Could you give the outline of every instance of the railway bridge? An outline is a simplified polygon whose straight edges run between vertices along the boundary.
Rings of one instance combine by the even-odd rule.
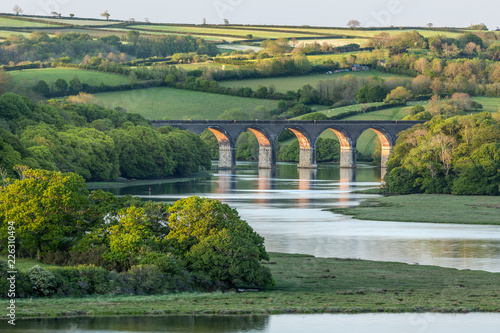
[[[297,136],[300,146],[299,168],[316,168],[316,142],[320,135],[325,131],[329,130],[336,134],[340,142],[340,168],[354,168],[356,164],[356,144],[361,134],[370,129],[376,133],[381,143],[381,166],[385,167],[389,157],[391,150],[395,143],[398,134],[414,125],[423,122],[419,121],[350,121],[316,120],[298,121],[287,120],[273,121],[261,121],[257,120],[251,121],[201,120],[161,120],[152,122],[154,127],[171,126],[190,131],[198,135],[209,129],[216,137],[219,144],[219,168],[230,169],[236,167],[236,142],[240,134],[247,130],[253,132],[258,139],[259,147],[259,168],[269,169],[275,167],[277,142],[278,138],[283,131],[289,129]]]

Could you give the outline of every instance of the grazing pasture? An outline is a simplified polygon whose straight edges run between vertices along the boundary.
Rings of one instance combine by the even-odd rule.
[[[149,119],[177,119],[181,120],[186,119],[217,119],[220,114],[227,110],[238,109],[251,114],[257,106],[263,106],[269,109],[273,109],[277,107],[277,101],[238,97],[214,94],[169,88],[161,87],[153,88],[119,92],[100,93],[94,95],[99,102],[108,107],[114,108],[119,106],[125,108],[127,112],[140,114]]]

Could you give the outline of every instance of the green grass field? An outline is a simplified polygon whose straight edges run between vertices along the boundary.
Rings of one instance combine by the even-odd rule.
[[[215,42],[233,42],[240,41],[245,38],[242,38],[225,36],[221,36],[205,35],[193,33],[187,33],[192,37],[206,39],[204,40]],[[126,32],[131,30],[138,31],[142,35],[156,36],[165,35],[173,35],[177,36],[182,35],[186,35],[186,33],[163,31],[165,32],[149,30],[141,29],[136,28],[136,26],[130,26]],[[121,30],[123,29],[117,28],[109,28],[115,30]],[[150,26],[153,27],[155,26]],[[162,29],[157,29],[160,30]]]
[[[471,224],[491,224],[500,225],[499,213],[500,205],[500,198],[492,196],[464,196],[444,195],[415,194],[411,195],[406,195],[383,197],[372,199],[362,202],[359,206],[347,208],[336,208],[330,209],[334,212],[353,216],[358,219],[369,220],[413,222],[448,223]]]
[[[365,38],[336,38],[332,39],[307,39],[298,41],[298,43],[311,44],[316,42],[320,44],[321,44],[325,43],[330,44],[336,47],[343,46],[351,44],[358,44],[362,47],[365,47],[369,39]]]
[[[82,26],[110,26],[118,24],[123,24],[123,22],[110,20],[108,21],[104,20],[100,20],[78,19],[57,19],[43,18],[43,20],[45,20],[50,23],[57,24],[66,24]]]
[[[17,318],[39,317],[96,316],[194,314],[214,314],[221,315],[244,314],[321,313],[400,312],[499,312],[498,291],[499,273],[470,270],[460,270],[434,266],[368,261],[353,259],[317,258],[307,255],[271,253],[270,260],[266,265],[271,270],[277,286],[256,292],[238,293],[234,291],[205,293],[199,292],[173,292],[162,295],[99,295],[83,297],[65,297],[16,299]]]
[[[20,32],[7,30],[0,30],[0,39],[5,39],[12,35],[21,35],[28,38],[31,33]]]
[[[120,106],[126,108],[127,112],[140,114],[149,119],[162,119],[166,117],[170,119],[217,119],[222,112],[233,109],[240,109],[246,112],[251,113],[256,107],[261,105],[271,109],[276,108],[278,102],[271,100],[263,100],[222,95],[167,88],[151,88],[131,91],[95,94],[95,98],[106,106],[111,107],[115,107]]]
[[[350,54],[355,55],[358,57],[363,54],[366,54],[370,53],[366,51],[361,51],[359,52],[355,52],[339,54],[330,54],[312,55],[308,55],[307,57],[310,62],[314,65],[323,64],[325,60],[330,60],[338,62],[340,62],[342,58],[347,58]]]
[[[257,27],[261,30],[275,30],[306,33],[328,35],[355,36],[367,38],[372,37],[383,32],[393,35],[401,34],[405,32],[410,32],[415,30],[421,34],[422,36],[427,37],[438,35],[445,35],[451,37],[455,37],[462,33],[456,32],[442,31],[427,29],[401,29],[381,30],[345,29],[325,28],[303,27],[296,28],[294,27]]]
[[[383,78],[395,77],[406,78],[405,76],[383,73],[376,70],[372,70],[364,72],[345,72],[334,74],[319,74],[300,76],[277,77],[273,78],[265,78],[241,80],[220,81],[220,85],[226,87],[249,87],[255,90],[263,86],[269,87],[270,86],[275,86],[276,91],[285,93],[289,90],[297,90],[303,87],[304,85],[309,84],[313,87],[316,87],[317,83],[321,81],[331,80],[332,79],[342,77],[349,74],[359,77],[368,77],[374,75]]]
[[[4,27],[15,28],[28,28],[49,27],[55,27],[59,26],[58,24],[48,23],[50,22],[45,23],[35,22],[27,20],[10,18],[4,16],[0,16],[0,28]]]
[[[178,33],[210,34],[217,35],[229,35],[229,36],[246,38],[247,35],[251,34],[255,38],[259,39],[278,38],[307,37],[313,37],[317,35],[311,33],[299,34],[262,30],[264,31],[257,30],[233,29],[225,27],[219,27],[187,26],[178,26],[146,25],[136,25],[129,27],[133,29],[154,30],[159,30],[167,32]]]
[[[480,111],[485,111],[493,113],[499,111],[500,109],[500,98],[496,97],[473,97],[474,100],[482,104],[484,108]]]
[[[35,80],[43,80],[50,84],[61,78],[69,82],[76,75],[82,83],[86,83],[90,85],[99,85],[102,83],[112,86],[131,83],[127,77],[115,74],[106,73],[80,70],[76,69],[56,68],[47,68],[45,69],[33,69],[18,71],[12,71],[8,73],[12,76],[14,84],[32,85]]]

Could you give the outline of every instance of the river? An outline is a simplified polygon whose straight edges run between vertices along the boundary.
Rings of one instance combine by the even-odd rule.
[[[221,171],[203,178],[187,178],[145,182],[129,182],[126,187],[106,189],[118,195],[130,194],[149,199],[172,202],[180,198],[193,195],[219,199],[237,209],[242,217],[260,234],[265,237],[267,250],[272,252],[301,253],[324,257],[356,258],[383,261],[391,261],[500,272],[500,227],[421,223],[409,223],[374,221],[363,221],[322,210],[330,207],[356,205],[371,195],[353,193],[354,190],[373,188],[380,185],[380,169],[361,164],[354,172],[339,169],[335,164],[320,164],[317,170],[297,170],[295,164],[280,163],[276,170],[258,170],[256,163],[239,163],[236,171]],[[88,333],[141,332],[176,332],[220,333],[229,332],[265,333],[325,332],[444,333],[467,333],[476,330],[484,333],[497,332],[500,325],[500,313],[442,314],[427,313],[417,314],[383,314],[337,314],[249,316],[178,316],[156,317],[89,318],[17,321],[15,328],[4,322],[0,323],[2,333],[18,332],[57,333],[61,332]]]
[[[355,258],[382,261],[393,261],[424,265],[433,265],[456,268],[500,272],[500,226],[362,221],[323,210],[336,206],[348,206],[357,205],[371,195],[353,193],[354,190],[372,188],[380,185],[381,178],[380,169],[361,164],[353,173],[348,169],[340,169],[337,165],[329,163],[320,164],[317,170],[297,169],[296,164],[280,162],[275,170],[259,170],[256,163],[239,163],[236,171],[220,171],[212,176],[203,178],[160,181],[149,184],[132,182],[124,188],[111,188],[107,190],[119,195],[130,194],[151,199],[171,202],[186,196],[195,195],[218,199],[237,209],[240,214],[266,241],[266,249],[271,252],[311,254],[320,257]]]
[[[500,326],[500,315],[485,313],[451,314],[421,313],[391,314],[324,314],[276,315],[266,316],[262,315],[242,316],[177,316],[155,317],[112,317],[57,319],[48,319],[17,321],[15,326],[0,324],[3,333],[21,332],[26,333],[60,333],[64,332],[79,333],[153,332],[184,333],[188,332],[207,333],[298,333],[310,332],[319,333],[325,332],[332,333],[340,332],[357,333],[377,332],[390,333],[469,333],[475,331],[483,333],[497,333]]]

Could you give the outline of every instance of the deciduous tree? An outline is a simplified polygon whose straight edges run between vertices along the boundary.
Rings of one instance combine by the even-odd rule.
[[[105,10],[104,12],[100,14],[100,16],[105,17],[108,22],[110,15],[108,11],[109,10]]]
[[[0,214],[4,229],[7,222],[14,222],[16,227],[16,234],[23,250],[40,258],[41,254],[45,251],[67,250],[75,238],[85,230],[85,222],[83,218],[84,208],[87,204],[88,194],[83,177],[73,173],[63,173],[41,170],[35,170],[17,167],[21,174],[21,180],[15,181],[8,185],[0,187]],[[6,235],[6,231],[1,234]]]
[[[250,226],[238,216],[238,212],[220,201],[197,197],[190,197],[176,202],[169,209],[169,226],[171,230],[167,237],[172,243],[178,254],[184,257],[191,269],[209,275],[212,280],[219,281],[220,284],[233,287],[242,286],[264,287],[274,285],[273,279],[268,269],[260,264],[260,260],[268,260],[268,255],[264,247],[264,239],[254,232]]]
[[[347,26],[352,29],[359,27],[361,24],[358,20],[352,19],[347,22]]]

